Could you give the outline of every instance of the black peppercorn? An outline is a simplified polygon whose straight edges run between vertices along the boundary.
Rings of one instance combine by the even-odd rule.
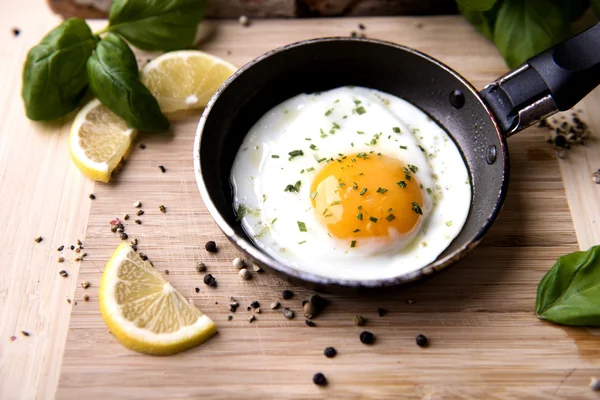
[[[258,301],[254,301],[251,303],[251,307],[255,309],[260,307],[260,305]]]
[[[215,278],[210,274],[208,274],[204,276],[203,281],[206,285],[213,287],[217,286],[217,282]]]
[[[196,293],[199,293],[200,292],[200,288],[198,287],[196,287],[195,290]]]
[[[388,311],[382,308],[378,308],[377,311],[378,315],[381,317],[385,316],[386,315]]]
[[[323,385],[327,385],[327,380],[325,376],[321,373],[316,373],[313,377],[313,382],[314,384],[322,386]]]
[[[217,248],[215,241],[208,241],[205,245],[206,252],[207,251],[213,253],[217,252],[218,251]]]
[[[12,29],[13,35],[15,37],[19,36],[21,31],[19,30],[21,29],[15,28]]]
[[[90,194],[89,197],[90,199],[95,200],[96,198],[97,197],[93,194]]]
[[[567,141],[567,139],[562,135],[557,135],[554,139],[554,144],[559,147],[563,147],[566,145]]]
[[[307,326],[311,327],[315,327],[317,326],[316,323],[308,319],[306,319],[305,322]]]
[[[282,293],[282,298],[286,300],[291,299],[293,296],[294,295],[292,291],[290,290],[284,290]]]
[[[165,173],[166,172],[166,168],[162,165],[159,165],[159,169],[160,169],[162,173]]]
[[[328,358],[332,358],[336,356],[337,352],[334,347],[326,347],[324,351],[324,355]]]
[[[359,28],[360,30],[364,30],[367,28],[363,25],[365,24],[360,23],[362,24],[359,24]]]
[[[426,347],[428,344],[428,338],[425,336],[421,334],[419,334],[416,338],[416,344],[420,347]]]
[[[371,332],[367,331],[362,331],[364,332],[360,333],[360,339],[361,343],[366,344],[373,344],[375,340],[375,337]]]

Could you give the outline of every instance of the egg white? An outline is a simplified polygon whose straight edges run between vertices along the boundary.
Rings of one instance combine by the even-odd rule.
[[[298,269],[308,271],[322,276],[352,280],[379,279],[414,271],[436,259],[462,229],[470,208],[471,194],[468,171],[459,151],[447,133],[418,108],[399,98],[376,90],[358,87],[343,87],[320,93],[298,95],[276,106],[259,119],[246,136],[235,159],[231,175],[234,194],[234,209],[245,209],[241,225],[258,247],[273,257]],[[350,241],[334,238],[315,216],[310,197],[310,186],[318,171],[326,165],[325,159],[335,159],[362,152],[375,156],[379,153],[419,167],[416,176],[423,186],[423,225],[408,244],[399,238],[389,243],[375,239],[360,238],[356,247],[350,247]],[[298,181],[302,182],[298,193],[283,191],[287,185],[293,185]],[[302,149],[303,156],[290,157],[289,152]],[[298,221],[305,223],[306,232],[300,231]],[[394,126],[400,128],[400,133],[393,131]]]

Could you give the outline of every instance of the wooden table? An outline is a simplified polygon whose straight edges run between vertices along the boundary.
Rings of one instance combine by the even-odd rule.
[[[83,177],[70,161],[67,145],[70,118],[49,125],[26,120],[20,97],[20,73],[25,54],[58,21],[38,0],[3,3],[0,27],[0,218],[5,230],[0,239],[0,399],[62,398],[340,398],[497,398],[598,398],[587,386],[590,376],[600,375],[600,344],[593,329],[559,327],[539,321],[533,313],[537,282],[560,255],[599,243],[600,187],[591,182],[591,173],[600,167],[600,143],[593,137],[587,146],[573,148],[568,159],[558,159],[552,147],[544,142],[545,131],[535,127],[510,139],[513,172],[508,199],[500,218],[484,242],[462,262],[437,277],[385,297],[359,298],[328,296],[332,303],[311,329],[300,317],[290,321],[267,309],[250,325],[245,307],[254,299],[265,307],[289,287],[296,297],[284,303],[300,313],[300,302],[311,294],[266,274],[254,274],[253,281],[242,281],[229,263],[237,253],[220,235],[197,194],[190,155],[197,114],[175,121],[172,135],[141,136],[147,150],[136,150],[116,183],[97,185]],[[168,268],[171,283],[217,322],[220,333],[203,346],[173,357],[159,358],[136,354],[121,347],[106,329],[98,311],[97,290],[103,266],[119,241],[108,229],[109,219],[133,211],[132,202],[142,200],[147,211],[142,225],[129,224],[128,230],[161,271]],[[200,48],[240,65],[270,49],[305,38],[349,34],[364,22],[368,36],[402,43],[434,55],[460,72],[480,88],[506,70],[495,48],[459,17],[429,17],[276,21],[255,21],[249,29],[227,21],[214,24],[215,32]],[[594,92],[579,106],[594,135],[600,130],[600,92]],[[74,243],[82,239],[89,256],[83,263],[76,263],[69,249],[66,263],[57,264],[57,247]],[[365,328],[377,335],[376,345],[362,346],[351,317],[360,314],[370,320]],[[203,259],[220,283],[214,291],[204,286],[193,264]],[[218,240],[222,250],[215,257],[202,250],[203,243],[210,238]],[[311,384],[313,373],[323,371],[331,382],[326,389]],[[227,322],[229,296],[243,303],[231,322]],[[430,348],[422,349],[413,343],[420,332],[431,338]],[[335,346],[340,354],[331,360],[321,355],[326,346]],[[383,318],[376,315],[377,306],[390,310]],[[86,279],[93,285],[85,291],[78,285]],[[167,214],[159,214],[158,204],[166,204]],[[61,268],[70,272],[67,279],[58,276]],[[157,165],[166,165],[167,173],[161,174]],[[13,36],[12,27],[20,28],[20,36]],[[82,302],[84,293],[92,299]],[[39,244],[32,239],[43,236]]]

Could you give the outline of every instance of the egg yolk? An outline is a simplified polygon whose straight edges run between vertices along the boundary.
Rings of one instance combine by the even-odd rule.
[[[402,237],[410,235],[415,231],[423,214],[423,197],[419,182],[414,174],[418,170],[416,166],[404,163],[400,160],[382,155],[360,153],[335,159],[322,168],[313,181],[311,187],[312,204],[319,220],[326,226],[331,234],[341,239],[380,237],[388,237],[392,228]]]

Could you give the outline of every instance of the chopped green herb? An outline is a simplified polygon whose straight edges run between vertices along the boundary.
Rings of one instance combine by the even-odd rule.
[[[351,141],[351,146],[354,147],[354,143],[352,142]]]
[[[399,185],[397,186],[400,186],[402,188],[406,188],[407,186],[406,182],[404,181],[400,181],[396,183]]]
[[[453,222],[454,221],[450,220],[445,222],[446,226],[447,226],[449,227],[453,225]]]
[[[297,223],[298,227],[301,232],[307,232],[307,229],[305,223],[300,221],[297,221]]]
[[[323,215],[325,215],[327,213],[328,209],[329,208],[325,208],[322,214]]]
[[[424,188],[423,184],[419,184],[419,188],[422,189]]]
[[[361,101],[359,100],[354,100],[355,105],[357,105],[361,104]]]
[[[357,241],[356,240],[352,240],[354,241],[351,241],[351,246],[349,247],[354,248],[356,245]]]
[[[392,128],[395,133],[401,133],[401,129],[398,127],[394,127]]]
[[[388,211],[389,212],[391,213],[393,210],[393,208],[389,208]]]
[[[339,205],[341,204],[341,201],[335,201],[331,203],[330,206]]]
[[[299,192],[301,185],[301,181],[297,181],[294,185],[288,184],[284,190],[286,192]]]
[[[333,122],[333,128],[336,129],[340,129],[341,127],[340,125],[335,122]]]
[[[333,102],[335,103],[339,103],[340,99],[337,99]]]
[[[331,213],[329,213],[327,214],[323,217],[328,218],[334,215]]]
[[[408,167],[412,172],[412,173],[416,173],[418,171],[418,167],[414,165],[409,164]]]
[[[389,222],[393,221],[393,220],[397,218],[392,214],[389,214],[385,219]]]
[[[262,195],[263,201],[264,202],[266,202],[267,198],[266,194],[264,194]]]
[[[337,185],[341,188],[345,187],[345,183],[341,182]]]
[[[312,141],[312,139],[310,138],[305,138],[306,141]]]
[[[325,112],[325,116],[329,116],[333,111],[333,107],[332,109],[330,109]]]
[[[311,191],[310,198],[313,199],[317,196],[317,191],[313,191],[312,193]]]
[[[409,147],[405,146],[401,146],[403,145],[399,146],[401,150],[402,149],[406,149]]]
[[[369,216],[369,220],[375,223],[379,222],[377,221],[379,220],[375,217],[371,216],[370,218]]]
[[[362,210],[363,206],[362,208],[362,205],[360,205],[356,208],[359,210]]]
[[[313,167],[310,167],[306,169],[307,172],[311,172],[315,170],[314,169]]]
[[[302,244],[306,243],[306,240],[299,242],[298,243],[298,244]]]
[[[324,162],[322,161],[328,160],[326,158],[323,158],[315,160],[319,163]]]
[[[363,215],[360,211],[357,215],[357,219],[362,221],[363,219]]]
[[[276,159],[279,158],[281,157],[278,155],[273,155],[270,157]]]
[[[424,153],[426,152],[424,148],[422,146],[418,145],[419,149]]]
[[[420,215],[423,215],[422,210],[418,204],[419,203],[413,202],[411,203],[412,207],[412,210],[416,213]]]
[[[384,188],[379,187],[376,192],[378,193],[385,194],[388,190]]]
[[[288,153],[290,156],[289,160],[291,160],[295,157],[299,156],[303,156],[304,154],[305,153],[301,150],[294,150]]]
[[[240,221],[245,216],[247,209],[243,204],[239,204],[236,211],[237,217],[237,221]]]
[[[378,139],[374,138],[368,143],[365,144],[368,145],[375,145],[377,144],[377,140]]]
[[[361,135],[365,134],[365,132],[361,131],[357,131],[358,134]]]
[[[303,169],[299,172],[302,174],[306,171]]]
[[[353,233],[357,233],[361,231],[361,230],[357,228],[357,229],[354,230]]]
[[[432,189],[431,188],[427,188],[426,190],[429,195],[433,194],[432,193]]]
[[[365,194],[367,192],[367,188],[363,188],[360,193],[361,196]]]
[[[313,144],[311,144],[310,147],[312,150],[318,150],[317,146]]]
[[[359,113],[357,114],[361,115],[365,113],[366,113],[365,107],[361,106],[355,109],[356,113]]]

